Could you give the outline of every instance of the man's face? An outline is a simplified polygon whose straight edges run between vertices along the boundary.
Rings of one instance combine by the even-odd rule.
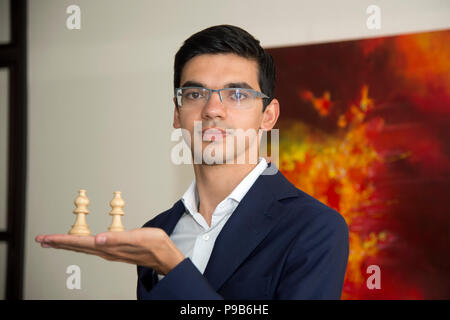
[[[248,156],[249,151],[253,155],[258,149],[258,140],[257,136],[265,115],[262,111],[263,101],[259,98],[255,99],[250,108],[226,108],[220,100],[218,93],[214,92],[207,103],[203,107],[189,108],[175,108],[174,117],[174,128],[184,128],[190,133],[191,147],[192,154],[201,152],[204,157],[213,149],[211,144],[214,143],[214,149],[222,149],[221,163],[229,163],[234,159],[233,163],[237,163],[237,157],[241,158],[247,154],[247,159],[255,159]],[[211,89],[220,89],[228,87],[232,84],[242,84],[257,91],[261,91],[258,81],[258,65],[256,61],[247,59],[234,54],[203,54],[195,57],[188,61],[183,68],[181,76],[180,87],[196,85]],[[212,130],[204,132],[197,132],[201,138],[201,147],[194,148],[194,130],[198,128],[201,122],[201,129],[218,128],[232,133],[225,137],[216,133]],[[237,140],[243,133],[247,135],[245,146],[239,146]],[[234,138],[232,151],[226,147],[227,142],[230,146]],[[255,132],[254,139],[248,133]],[[197,125],[194,129],[194,121],[198,121]]]

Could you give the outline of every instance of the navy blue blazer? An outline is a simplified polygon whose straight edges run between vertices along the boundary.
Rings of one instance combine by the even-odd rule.
[[[240,299],[340,299],[345,275],[349,251],[348,227],[342,215],[295,187],[278,170],[275,175],[261,175],[243,198],[224,226],[216,240],[209,260],[203,275],[187,257],[158,282],[157,273],[150,268],[138,266],[137,299],[164,299],[168,300],[181,299],[187,300]],[[168,210],[158,215],[143,226],[162,228],[169,236],[185,210],[180,199]]]

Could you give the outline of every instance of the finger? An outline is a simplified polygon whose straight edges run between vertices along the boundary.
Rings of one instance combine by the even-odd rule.
[[[102,246],[124,246],[122,245],[129,246],[134,246],[136,242],[136,230],[129,230],[131,231],[113,232],[106,232],[100,233],[95,236],[95,244]]]
[[[56,249],[65,250],[97,256],[111,262],[121,262],[131,264],[138,265],[143,258],[137,260],[135,254],[130,254],[116,250],[117,251],[110,251],[109,248],[106,248],[95,250],[88,249],[71,246],[60,244],[53,244],[53,246],[50,246],[42,242],[41,246],[46,247],[50,247]],[[140,256],[143,256],[141,251]]]
[[[35,240],[41,243],[41,247],[46,248],[51,248],[65,250],[92,255],[95,255],[109,261],[124,262],[132,264],[137,264],[133,258],[133,254],[128,255],[131,251],[136,252],[142,252],[134,247],[134,250],[130,247],[123,252],[118,248],[126,245],[111,245],[99,247],[95,245],[95,237],[91,236],[77,236],[62,234],[54,234],[52,235],[38,235]],[[114,237],[115,236],[109,238],[118,243],[125,241],[119,237]]]
[[[42,242],[44,238],[44,235],[38,235],[35,237],[35,241],[38,242]]]
[[[95,236],[95,244],[98,249],[118,259],[117,261],[125,262],[133,264],[137,264],[137,261],[140,261],[140,257],[144,256],[148,259],[152,253],[144,244],[154,238],[154,233],[159,231],[154,228],[150,232],[148,227],[146,230],[141,229],[137,229],[121,232],[106,232],[100,233]]]
[[[96,236],[78,236],[62,234],[57,234],[55,235],[45,235],[41,241],[41,245],[44,247],[51,247],[51,248],[68,250],[96,255],[106,254],[112,257],[121,256],[120,248],[124,246],[131,247],[133,246],[130,244],[124,245],[128,240],[121,238],[130,238],[129,236],[125,237],[119,237],[118,241],[116,241],[118,237],[114,235],[107,235],[111,241],[102,245],[96,245]],[[122,246],[115,243],[124,243]]]
[[[106,245],[98,246],[94,244],[94,247],[88,247],[84,244],[80,244],[79,239],[69,239],[64,235],[52,235],[42,241],[41,246],[45,248],[51,248],[63,250],[67,250],[75,252],[98,256],[108,261],[117,262],[121,262],[136,265],[145,265],[144,261],[148,260],[150,252],[147,251],[142,248],[126,244],[114,245]],[[111,237],[115,240],[120,240],[122,237]]]
[[[53,247],[58,246],[68,246],[74,248],[95,249],[95,241],[93,236],[82,236],[62,234],[54,234],[50,235],[44,235],[43,238],[40,238],[42,244],[43,243],[49,245]]]
[[[53,238],[63,236],[66,234],[40,234],[35,237],[35,241],[40,243],[46,241],[44,240],[55,239]]]
[[[96,244],[101,245],[107,244],[114,245],[127,245],[136,246],[143,245],[150,242],[159,240],[164,237],[168,237],[165,231],[159,228],[153,228],[147,227],[145,228],[140,228],[127,231],[119,232],[109,232],[99,233],[96,237]]]
[[[68,245],[58,244],[53,244],[49,245],[44,243],[40,244],[44,247],[50,247],[50,248],[66,250],[93,255],[99,255],[104,254],[104,252],[100,250],[91,249],[87,248],[80,247]]]
[[[51,247],[52,248],[71,251],[81,253],[98,256],[108,261],[121,261],[121,257],[115,256],[116,255],[111,255],[102,250],[94,250],[83,248],[79,248],[70,246],[62,245],[56,245]],[[42,246],[47,246],[47,245],[43,243]]]

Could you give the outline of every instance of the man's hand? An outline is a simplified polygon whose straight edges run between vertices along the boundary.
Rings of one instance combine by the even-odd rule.
[[[38,235],[34,241],[41,243],[41,247],[62,249],[85,253],[99,256],[109,261],[115,261],[122,262],[149,267],[155,270],[160,274],[166,275],[171,270],[179,263],[185,259],[182,253],[171,240],[164,230],[157,228],[142,228],[129,231],[119,232],[106,232],[98,234],[94,236],[80,236],[64,234],[42,235]]]

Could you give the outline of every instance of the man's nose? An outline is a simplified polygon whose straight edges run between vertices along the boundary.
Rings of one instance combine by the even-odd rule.
[[[221,117],[225,117],[226,113],[226,109],[221,100],[219,94],[219,92],[212,92],[211,95],[208,100],[202,111],[203,117],[212,118]]]

